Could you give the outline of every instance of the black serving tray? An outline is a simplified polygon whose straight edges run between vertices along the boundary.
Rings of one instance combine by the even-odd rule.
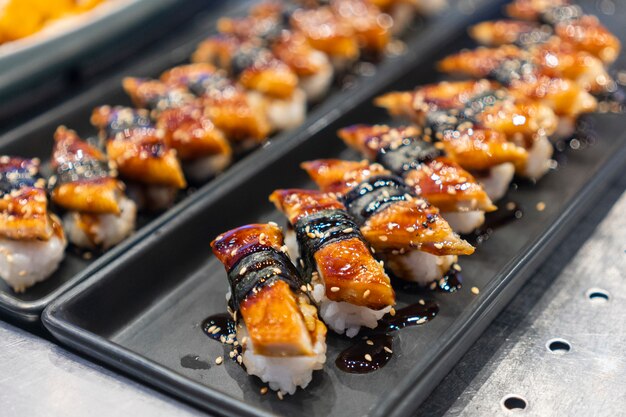
[[[175,219],[184,208],[192,205],[194,201],[211,197],[212,193],[230,189],[233,181],[240,181],[251,168],[255,169],[261,161],[271,160],[307,139],[313,133],[318,131],[331,119],[337,118],[369,94],[392,79],[397,78],[408,63],[416,59],[421,36],[425,35],[435,40],[442,38],[449,32],[440,28],[432,30],[438,21],[435,17],[429,21],[417,20],[405,38],[408,52],[400,56],[386,57],[379,65],[379,76],[375,78],[357,75],[350,77],[348,82],[335,86],[324,100],[310,109],[306,122],[298,129],[277,135],[257,150],[233,165],[226,172],[210,182],[185,191],[176,205],[161,215],[139,216],[137,233],[103,255],[88,260],[69,250],[59,269],[47,280],[34,286],[22,294],[15,294],[4,281],[0,280],[0,314],[4,313],[22,322],[37,323],[41,312],[51,301],[119,256],[128,252],[137,242],[148,237],[162,224]],[[85,137],[96,133],[89,123],[90,112],[96,105],[107,104],[132,105],[121,87],[121,79],[126,76],[157,76],[167,68],[186,62],[198,43],[214,31],[216,20],[222,16],[240,15],[246,12],[251,4],[250,0],[234,0],[227,2],[209,2],[210,7],[191,21],[176,35],[128,65],[120,68],[116,73],[76,96],[51,109],[39,116],[0,136],[0,154],[18,155],[26,157],[38,157],[45,161],[49,158],[52,145],[52,135],[58,125],[63,124],[78,131],[81,136]],[[470,18],[462,13],[454,13],[453,18],[460,22]],[[496,0],[486,0],[492,3]]]
[[[559,165],[536,185],[519,180],[500,204],[515,201],[523,212],[522,218],[503,225],[479,245],[475,254],[460,261],[465,286],[457,293],[413,292],[396,288],[399,307],[416,302],[418,298],[432,299],[441,307],[438,316],[425,325],[403,329],[395,334],[393,358],[382,370],[360,376],[341,372],[333,363],[339,352],[351,344],[347,338],[329,334],[327,363],[323,371],[316,372],[310,386],[281,401],[273,394],[260,395],[262,385],[257,378],[249,376],[232,360],[218,366],[212,361],[228,351],[202,333],[201,322],[208,316],[225,310],[226,276],[220,263],[210,253],[209,243],[218,233],[246,223],[274,221],[284,224],[284,220],[266,199],[275,188],[313,187],[298,166],[301,161],[325,157],[359,158],[335,137],[335,130],[355,122],[380,123],[390,122],[385,112],[370,105],[373,96],[383,91],[406,88],[438,79],[431,65],[444,54],[471,44],[464,33],[467,23],[494,17],[501,2],[472,3],[475,13],[465,16],[466,7],[449,12],[446,24],[429,29],[427,41],[416,46],[401,64],[386,62],[379,69],[377,82],[331,101],[336,108],[282,142],[250,157],[186,203],[184,208],[163,222],[129,251],[53,302],[43,313],[43,322],[53,335],[64,344],[209,411],[225,415],[380,416],[402,416],[414,411],[541,263],[568,233],[576,233],[576,222],[588,210],[612,178],[626,169],[626,119],[623,114],[594,114],[583,118],[588,134],[556,154]],[[623,14],[600,17],[623,41],[626,33]],[[475,296],[471,287],[481,290]]]

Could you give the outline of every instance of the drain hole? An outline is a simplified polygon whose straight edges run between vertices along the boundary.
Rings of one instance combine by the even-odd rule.
[[[547,347],[552,353],[557,354],[564,354],[570,351],[571,349],[571,345],[566,341],[562,339],[555,339],[548,341],[547,346]]]
[[[603,303],[608,302],[609,298],[609,293],[606,291],[602,289],[598,288],[592,288],[587,291],[587,296],[592,302],[599,303]]]
[[[503,399],[502,405],[507,409],[512,411],[523,410],[527,407],[527,401],[523,398],[519,396],[513,395],[509,395]]]

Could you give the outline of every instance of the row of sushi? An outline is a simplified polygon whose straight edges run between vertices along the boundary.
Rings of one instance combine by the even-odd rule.
[[[385,267],[397,278],[427,285],[456,266],[458,256],[472,254],[475,248],[456,233],[468,233],[483,224],[485,212],[496,209],[493,202],[502,197],[515,174],[536,180],[547,172],[553,148],[549,138],[568,136],[578,115],[593,111],[598,103],[592,93],[602,91],[610,82],[604,66],[616,56],[620,44],[594,18],[580,15],[581,10],[562,1],[516,0],[506,8],[515,17],[541,18],[547,28],[537,23],[508,21],[502,24],[520,27],[517,38],[507,29],[508,42],[525,38],[523,46],[504,45],[501,49],[465,51],[444,59],[438,66],[446,72],[462,73],[480,80],[445,82],[419,87],[412,91],[389,93],[374,100],[393,115],[408,117],[413,124],[399,127],[383,125],[355,125],[338,131],[341,140],[370,160],[350,161],[328,159],[305,162],[301,165],[321,190],[288,189],[276,190],[269,199],[288,219],[285,235],[275,223],[245,225],[217,236],[211,245],[214,254],[224,265],[229,280],[228,309],[235,323],[225,341],[239,350],[232,354],[249,374],[258,376],[281,396],[309,384],[313,371],[322,368],[326,358],[326,328],[353,338],[361,328],[376,328],[385,315],[394,316],[395,294]],[[486,22],[473,27],[470,32],[479,40],[498,38],[499,22]],[[580,39],[561,35],[562,25],[581,26]],[[539,40],[533,30],[550,34]],[[528,45],[527,37],[537,41]]]
[[[330,87],[335,69],[344,69],[355,62],[361,53],[382,54],[398,29],[387,12],[405,15],[421,9],[423,13],[435,11],[429,1],[417,0],[412,2],[356,0],[335,0],[328,2],[264,2],[254,6],[244,18],[220,18],[218,29],[220,33],[203,41],[193,55],[191,64],[174,67],[164,72],[158,80],[130,77],[123,79],[123,86],[137,108],[102,106],[93,110],[91,122],[100,132],[98,145],[81,140],[73,131],[60,127],[55,134],[55,147],[52,158],[53,175],[48,183],[39,175],[39,161],[4,156],[0,165],[3,200],[0,229],[0,275],[17,293],[50,276],[62,260],[67,240],[81,248],[104,250],[117,244],[134,231],[137,209],[163,210],[172,204],[179,190],[187,187],[187,181],[203,182],[230,166],[233,153],[246,151],[263,143],[272,132],[294,128],[303,123],[307,103],[321,99]],[[48,210],[46,189],[50,189],[52,202],[65,212],[62,222]]]

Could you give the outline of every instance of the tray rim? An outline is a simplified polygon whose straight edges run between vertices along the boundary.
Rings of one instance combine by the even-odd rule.
[[[304,141],[331,121],[341,116],[352,108],[354,103],[362,101],[379,87],[402,74],[407,65],[418,59],[415,52],[421,48],[417,44],[414,49],[402,55],[387,58],[377,65],[377,80],[371,83],[371,77],[363,76],[358,77],[353,88],[331,94],[320,104],[307,114],[307,119],[302,125],[291,131],[282,132],[272,137],[260,148],[238,160],[224,172],[200,187],[165,212],[160,214],[119,244],[102,255],[84,269],[43,297],[30,301],[22,301],[9,292],[0,291],[0,313],[4,313],[22,322],[37,323],[44,308],[61,295],[79,283],[87,279],[134,248],[140,242],[147,239],[163,225],[170,222],[182,211],[193,205],[199,199],[214,198],[227,190],[231,182],[242,175],[257,170],[257,163],[269,164]],[[127,68],[109,75],[104,80],[55,106],[25,123],[0,135],[0,148],[16,143],[23,137],[77,110],[86,102],[96,101],[107,90],[117,85]],[[442,16],[436,16],[428,20],[426,27],[416,36],[422,39],[426,32],[435,28],[435,32],[445,35],[449,30],[436,27],[436,23]],[[180,38],[175,38],[165,45],[178,44],[179,48],[196,41],[197,35],[186,34]],[[141,68],[154,62],[157,54],[153,52],[129,68]],[[251,0],[243,0],[234,3],[229,9],[231,13],[236,13],[248,5]],[[479,0],[481,4],[500,4],[505,0]],[[462,21],[472,18],[475,14],[461,15],[456,18]],[[220,16],[212,15],[207,19],[207,23],[216,21]]]

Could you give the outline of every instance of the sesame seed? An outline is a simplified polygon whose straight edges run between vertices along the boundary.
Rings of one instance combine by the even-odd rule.
[[[435,243],[434,245],[437,249],[441,249],[443,248],[443,244],[439,243]]]
[[[284,397],[281,391],[278,391],[277,393],[277,397],[282,401]]]
[[[241,270],[240,269],[239,275],[244,275],[247,269],[248,268],[244,266]]]
[[[509,202],[506,204],[506,208],[509,210],[511,210],[515,209],[516,205],[514,202]]]
[[[407,227],[406,230],[407,232],[411,233],[415,232],[416,229],[413,227]]]
[[[237,248],[236,248],[234,249],[230,252],[230,255],[233,256],[237,253]]]
[[[343,230],[343,233],[347,233],[345,234],[353,232],[353,228],[347,228]]]
[[[238,364],[241,364],[243,360],[242,356],[240,354],[239,356],[238,354],[237,359]]]
[[[393,352],[389,347],[385,346],[383,348],[386,352],[390,353],[394,353]]]
[[[341,289],[339,287],[333,286],[335,287],[331,287],[330,290],[332,292],[337,292]]]
[[[429,287],[432,291],[433,290],[437,287],[437,283],[433,281],[433,283],[432,281]]]
[[[223,362],[223,358],[222,356],[218,356],[215,360],[215,362],[217,365],[221,365]]]
[[[276,227],[278,227],[278,224],[272,221],[268,222],[269,225]]]
[[[380,236],[379,239],[384,242],[388,240],[388,237],[383,235],[384,236]]]
[[[309,233],[308,231],[307,236],[312,239],[316,238],[316,235],[314,233],[310,232]]]
[[[365,354],[364,357],[366,361],[371,362],[372,360],[372,358],[370,354]]]
[[[396,314],[396,310],[393,308],[391,308],[389,313],[391,316],[395,316]]]
[[[235,357],[237,355],[237,351],[235,350],[233,350],[229,352],[229,356],[231,359]]]
[[[282,271],[278,268],[273,268],[273,272],[277,274],[280,274],[281,272]]]
[[[367,290],[363,293],[363,298],[367,298],[370,294],[370,290],[369,289]]]
[[[209,327],[207,331],[210,333],[211,333],[215,330],[216,326],[214,325],[213,325]]]
[[[27,273],[27,271],[25,270],[21,270],[23,271],[19,271],[18,275],[22,277],[26,275]]]
[[[453,264],[453,269],[459,272],[463,271],[462,270],[461,266],[458,264]]]
[[[480,291],[479,290],[478,288],[474,286],[474,287],[471,288],[471,292],[475,295],[478,295]]]
[[[262,387],[260,390],[260,394],[263,395],[264,395],[268,392],[268,388],[266,387]]]
[[[373,344],[375,343],[371,340],[367,340],[366,343],[367,344],[371,346],[375,345]]]
[[[245,346],[247,344],[248,338],[247,336],[244,336],[241,341],[242,346]]]
[[[221,327],[217,327],[217,326],[213,329],[214,330],[210,332],[213,334],[216,334],[220,332],[221,331]]]
[[[284,246],[281,246],[280,251],[284,253],[288,253],[288,247],[286,245],[282,245]]]
[[[302,285],[300,288],[301,291],[306,292],[307,290],[307,289],[306,285]]]
[[[538,204],[537,202],[536,208],[537,210],[541,212],[541,211],[545,210],[546,206],[547,205],[543,202],[539,202]]]
[[[423,299],[419,299],[421,300],[418,300],[418,303],[421,305],[425,305],[425,301]]]

